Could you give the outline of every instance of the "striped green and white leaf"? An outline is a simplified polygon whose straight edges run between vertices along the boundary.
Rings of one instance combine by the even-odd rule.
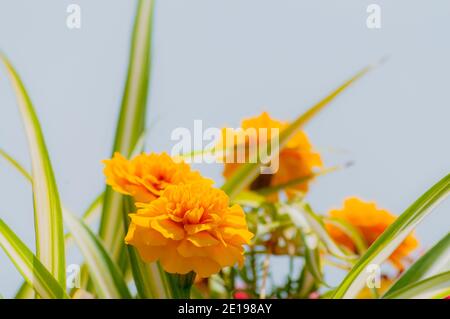
[[[34,299],[35,297],[35,292],[32,286],[31,286],[25,281],[20,287],[17,292],[14,298],[15,299]]]
[[[101,194],[95,198],[95,199],[89,206],[83,215],[83,221],[87,224],[93,224],[100,215],[102,206],[103,198],[103,194]],[[0,148],[0,157],[2,157],[28,181],[32,184],[32,177],[20,162],[19,162],[8,153]],[[67,250],[70,245],[71,241],[71,236],[70,232],[65,235],[65,249]],[[64,211],[70,211],[63,204],[61,209]]]
[[[304,249],[305,250],[304,254],[305,260],[305,266],[308,270],[308,271],[313,277],[316,284],[322,284],[328,286],[324,281],[319,249],[319,239],[315,233],[308,233],[302,232],[301,235],[302,240]]]
[[[95,285],[95,290],[100,298],[131,298],[131,295],[117,265],[113,262],[100,241],[84,222],[69,212],[64,211],[64,220],[74,239],[85,259],[92,280]]]
[[[389,295],[406,286],[430,277],[442,272],[449,271],[450,269],[450,233],[449,233],[429,250],[429,251],[420,258],[405,272],[402,275],[390,288],[385,294],[384,297],[388,297]]]
[[[407,285],[382,298],[391,299],[441,299],[450,295],[450,271],[448,271],[411,284]]]
[[[100,219],[103,204],[103,200],[104,194],[102,193],[94,199],[94,200],[89,206],[84,213],[82,217],[83,222],[88,225],[92,225]],[[68,249],[71,244],[72,240],[72,236],[70,232],[68,232],[65,236],[65,240],[66,250]],[[66,209],[63,204],[63,211],[69,209]]]
[[[51,163],[41,127],[36,113],[30,98],[27,93],[24,84],[8,59],[4,56],[0,54],[0,59],[5,65],[16,95],[19,108],[25,128],[32,163],[34,215],[35,223],[36,247],[36,253],[38,258],[45,266],[61,285],[65,285],[65,257],[62,212],[59,195]]]
[[[267,153],[273,158],[299,130],[335,99],[339,95],[347,89],[352,84],[358,80],[371,70],[375,65],[371,65],[361,70],[348,80],[296,119],[285,129],[281,133],[266,144],[267,148]],[[247,163],[240,166],[237,170],[225,183],[222,188],[232,199],[236,196],[244,189],[251,184],[254,179],[260,174],[261,161],[260,157],[256,163]],[[275,148],[271,148],[274,144]]]
[[[131,43],[127,78],[121,106],[120,115],[118,120],[114,144],[113,152],[119,152],[125,156],[129,156],[145,129],[146,110],[151,61],[151,47],[154,0],[140,0],[138,5]],[[103,208],[99,231],[99,236],[103,241],[107,250],[112,254],[115,261],[119,261],[125,248],[123,244],[124,232],[122,213],[123,208],[121,195],[113,192],[111,188],[107,187],[105,193]]]
[[[279,184],[280,185],[268,186],[254,191],[257,193],[266,196],[272,194],[277,193],[287,188],[291,188],[303,183],[310,181],[318,177],[335,171],[341,168],[337,166],[336,167],[332,167],[323,169],[317,172],[315,172],[309,175],[294,179],[291,180],[285,183]]]
[[[351,224],[349,223],[345,220],[338,218],[334,218],[330,217],[332,218],[324,218],[325,222],[338,228],[350,238],[354,244],[359,254],[362,255],[367,249],[367,244],[360,231]]]
[[[381,265],[415,228],[437,205],[449,195],[450,189],[450,174],[439,181],[418,199],[386,229],[380,237],[370,246],[365,254],[361,257],[336,290],[333,298],[337,299],[344,298],[354,298],[363,287],[367,279],[366,268],[371,265]]]
[[[263,196],[255,192],[251,191],[244,191],[240,193],[232,200],[232,203],[255,208],[259,207],[265,203],[267,199]]]
[[[68,298],[64,288],[58,282],[46,268],[31,251],[18,237],[4,222],[1,218],[0,221],[0,245],[6,253],[27,282],[30,287],[32,287],[41,298],[49,299],[58,298]]]
[[[331,254],[337,258],[350,261],[355,260],[356,256],[348,254],[341,249],[334,241],[331,237],[326,229],[321,217],[314,213],[314,212],[308,204],[301,202],[300,203],[292,204],[292,209],[289,210],[292,220],[300,227],[305,224],[316,234],[327,250]]]

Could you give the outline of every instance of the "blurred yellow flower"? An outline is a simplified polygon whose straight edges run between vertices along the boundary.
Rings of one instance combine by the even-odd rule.
[[[281,149],[279,156],[279,170],[274,174],[260,175],[251,186],[252,189],[256,189],[271,186],[275,186],[287,183],[293,180],[311,176],[315,167],[322,167],[322,161],[320,155],[314,151],[312,146],[305,132],[299,131],[290,139],[285,147]],[[279,132],[288,127],[289,123],[276,120],[271,118],[267,112],[263,112],[262,114],[256,117],[243,120],[240,127],[244,130],[255,128],[257,142],[261,138],[259,129],[267,129],[267,138],[263,137],[268,141],[272,138],[270,129],[279,129]],[[286,194],[290,196],[299,191],[304,192],[308,192],[308,182],[304,182],[285,189]],[[225,163],[223,174],[225,178],[230,178],[242,163]],[[223,130],[221,143],[226,142],[225,130]],[[246,139],[246,145],[248,148],[249,139]]]
[[[132,196],[136,202],[149,202],[159,197],[164,190],[170,185],[177,185],[201,180],[208,181],[212,184],[212,181],[204,178],[197,172],[191,170],[188,164],[175,162],[167,153],[155,154],[142,154],[138,155],[129,161],[119,153],[115,153],[112,159],[102,161],[105,165],[104,174],[106,177],[106,183],[116,191],[123,194]]]
[[[184,274],[194,271],[200,277],[207,277],[218,272],[222,267],[231,266],[237,263],[241,266],[244,260],[244,244],[249,244],[253,234],[248,229],[244,212],[239,205],[229,206],[229,198],[224,192],[204,182],[196,182],[196,183],[173,186],[168,186],[159,198],[147,204],[137,204],[138,209],[136,214],[130,214],[131,222],[125,242],[136,247],[142,259],[147,262],[159,260],[164,270],[170,273]]]
[[[345,200],[343,209],[335,209],[330,211],[329,216],[342,219],[354,226],[361,234],[369,246],[394,222],[397,217],[386,210],[377,208],[375,202],[365,202],[357,198],[353,197]],[[410,234],[389,257],[389,261],[399,270],[403,270],[404,267],[402,262],[413,250],[417,248],[419,243],[412,233]],[[355,246],[352,240],[346,234],[336,227],[328,224],[327,228],[330,234],[335,241],[355,252]]]
[[[388,290],[393,283],[394,281],[385,276],[382,276],[380,280],[380,286],[379,288],[375,288],[377,293],[377,294],[382,295]],[[373,290],[365,286],[358,294],[356,298],[359,299],[374,299],[375,297]]]

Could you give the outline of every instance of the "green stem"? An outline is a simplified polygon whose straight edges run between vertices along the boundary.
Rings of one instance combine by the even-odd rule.
[[[172,288],[173,299],[190,299],[190,291],[196,275],[193,271],[186,274],[175,274],[167,273],[167,277]]]

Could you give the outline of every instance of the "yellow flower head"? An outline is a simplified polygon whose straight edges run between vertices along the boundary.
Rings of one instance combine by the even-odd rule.
[[[136,202],[149,202],[159,197],[164,190],[169,186],[187,183],[195,181],[207,181],[212,184],[212,181],[204,178],[197,172],[191,171],[189,165],[182,163],[176,163],[167,153],[155,154],[142,154],[138,155],[129,161],[119,153],[115,153],[113,158],[102,162],[105,164],[104,172],[106,178],[106,183],[116,191],[123,194],[132,196]]]
[[[369,246],[395,221],[396,217],[386,210],[377,208],[375,202],[365,202],[357,198],[352,197],[345,200],[343,209],[330,210],[329,216],[342,219],[354,226],[361,234]],[[412,251],[418,247],[418,241],[411,233],[389,257],[390,262],[399,270],[403,270],[403,261]],[[334,240],[338,243],[348,248],[355,252],[355,246],[350,238],[338,228],[332,225],[327,225],[327,229]]]
[[[320,155],[314,151],[312,146],[307,136],[302,130],[295,134],[281,150],[279,156],[279,169],[274,175],[262,175],[253,183],[252,188],[255,189],[270,186],[275,186],[287,183],[293,180],[305,177],[312,176],[314,167],[322,167],[322,161]],[[267,129],[267,136],[264,140],[270,141],[271,137],[271,129],[278,129],[280,133],[289,126],[289,123],[276,120],[271,118],[267,112],[263,112],[260,116],[243,120],[240,127],[244,130],[251,129],[256,129],[256,138],[258,142],[261,137],[259,135],[259,129]],[[230,178],[242,163],[225,163],[223,174],[225,178]],[[304,182],[285,189],[288,196],[293,195],[296,191],[307,192],[308,188],[308,183]],[[225,132],[223,130],[221,143],[225,143],[226,139]],[[250,139],[246,139],[247,146]]]
[[[159,198],[147,204],[137,204],[138,209],[136,214],[130,214],[131,222],[125,242],[136,247],[142,259],[147,262],[159,261],[166,272],[184,274],[194,271],[200,277],[207,277],[219,271],[222,267],[231,266],[237,263],[242,266],[244,258],[244,244],[248,244],[253,235],[248,229],[244,213],[239,205],[229,206],[228,196],[222,191],[204,182],[193,183],[167,187]]]

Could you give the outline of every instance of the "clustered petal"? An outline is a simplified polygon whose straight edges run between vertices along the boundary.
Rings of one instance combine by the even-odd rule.
[[[248,229],[244,213],[241,207],[237,205],[229,207],[229,201],[227,195],[222,191],[202,182],[167,187],[159,198],[147,204],[139,204],[136,214],[131,214],[131,224],[125,240],[127,244],[135,246],[144,261],[149,262],[159,260],[162,266],[167,272],[183,274],[193,271],[200,277],[207,277],[218,272],[221,268],[237,264],[242,265],[244,260],[244,250],[243,245],[249,244],[253,234]]]
[[[331,210],[328,214],[332,217],[342,219],[354,226],[361,234],[369,246],[396,220],[396,216],[386,210],[378,208],[374,202],[366,202],[354,197],[345,200],[343,208]],[[418,241],[411,233],[396,249],[389,258],[390,262],[399,270],[404,270],[403,261],[412,251],[418,247]],[[343,231],[336,227],[328,224],[327,228],[330,234],[335,241],[353,251],[356,250],[354,243]]]
[[[275,186],[284,184],[296,179],[311,176],[314,172],[314,168],[322,167],[323,165],[320,154],[314,151],[312,146],[305,132],[299,130],[281,150],[279,154],[279,168],[277,172],[265,179],[262,174],[260,178],[264,178],[263,185],[256,185],[256,188],[260,187]],[[256,117],[243,120],[240,127],[244,130],[251,129],[256,129],[256,141],[262,138],[268,141],[272,138],[271,133],[272,128],[278,129],[280,133],[289,126],[289,123],[276,120],[271,118],[267,112],[263,112],[262,114]],[[304,182],[284,189],[286,193],[289,197],[299,191],[304,193],[308,191],[308,182]],[[242,164],[236,161],[232,163],[225,162],[223,174],[224,178],[230,178],[233,174]],[[220,146],[226,145],[227,138],[223,129]],[[261,137],[259,133],[259,129],[267,129],[267,135]],[[248,147],[249,138],[245,142]],[[235,139],[234,143],[239,143]]]
[[[184,274],[194,271],[200,277],[207,277],[217,272],[225,266],[242,265],[244,260],[244,245],[249,243],[253,235],[248,229],[244,212],[239,205],[229,206],[229,198],[223,191],[212,187],[212,180],[204,178],[197,172],[191,171],[190,166],[182,162],[175,162],[168,154],[142,154],[128,160],[117,152],[112,159],[104,161],[106,181],[115,191],[134,197],[138,212],[129,215],[131,220],[125,242],[136,247],[142,259],[147,262],[159,261],[166,272]]]
[[[115,153],[112,159],[102,161],[105,164],[104,173],[107,178],[106,183],[116,191],[123,194],[132,196],[136,202],[149,202],[159,197],[167,186],[187,183],[200,180],[209,181],[212,185],[212,181],[204,178],[197,172],[191,171],[190,167],[186,163],[180,162],[175,162],[167,153],[155,154],[142,154],[138,155],[129,161],[119,153]]]

